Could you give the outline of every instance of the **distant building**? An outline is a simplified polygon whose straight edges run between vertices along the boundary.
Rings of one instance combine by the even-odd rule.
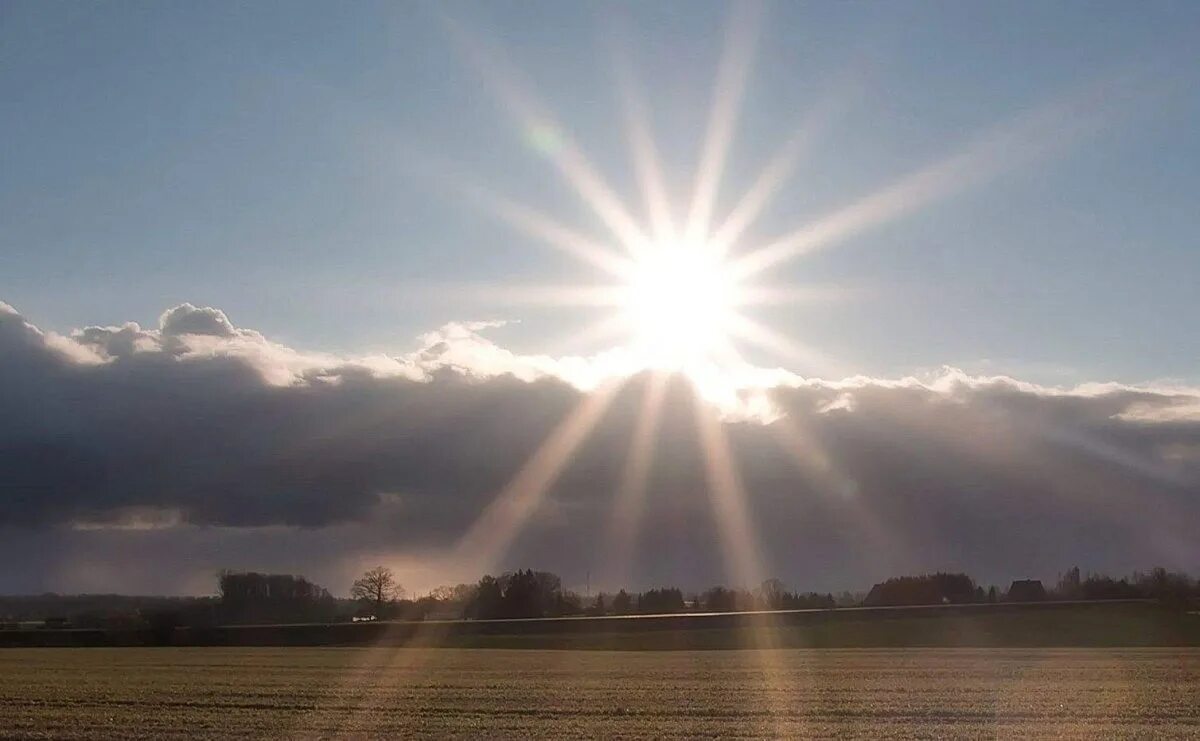
[[[1031,602],[1044,601],[1047,595],[1042,583],[1040,580],[1017,580],[1012,582],[1008,591],[1007,600],[1011,602]]]

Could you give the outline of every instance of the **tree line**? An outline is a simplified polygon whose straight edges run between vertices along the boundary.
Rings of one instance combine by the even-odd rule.
[[[1006,588],[981,586],[965,573],[939,573],[890,578],[873,586],[867,594],[840,594],[792,591],[780,579],[768,579],[753,589],[714,586],[694,593],[672,586],[584,595],[565,588],[558,574],[529,569],[484,576],[476,583],[439,587],[422,596],[409,600],[392,571],[381,565],[364,573],[352,586],[350,601],[340,603],[342,620],[352,608],[351,619],[498,619],[729,612],[911,605],[972,604],[1052,600],[1153,599],[1172,604],[1200,603],[1200,584],[1187,575],[1158,568],[1119,579],[1100,574],[1082,574],[1077,566],[1067,571],[1049,589],[1036,580],[1016,580]],[[320,614],[324,589],[310,593],[298,588],[300,612]]]
[[[1047,587],[1038,580],[1016,580],[1006,590],[993,585],[985,589],[964,573],[939,573],[891,578],[874,586],[863,600],[864,606],[891,606],[1012,602],[1135,599],[1149,599],[1180,606],[1200,602],[1200,584],[1186,574],[1157,567],[1148,572],[1135,572],[1129,577],[1116,578],[1096,573],[1083,574],[1077,565],[1059,576],[1057,583]]]
[[[337,603],[328,591],[301,576],[247,572],[221,571],[218,576],[219,614],[221,623],[275,623],[292,621],[303,622],[327,622],[337,615]]]
[[[1200,606],[1200,584],[1188,575],[1159,568],[1118,578],[1070,568],[1048,587],[1035,580],[1016,580],[1006,588],[981,586],[965,573],[936,573],[891,578],[877,584],[866,594],[795,592],[778,579],[768,579],[753,589],[715,586],[694,593],[672,586],[584,595],[564,587],[560,577],[551,572],[528,569],[481,577],[478,582],[444,586],[410,599],[393,572],[384,565],[370,569],[354,582],[348,598],[333,597],[329,591],[299,575],[225,571],[218,573],[216,598],[140,598],[112,595],[0,597],[0,627],[12,627],[36,619],[79,627],[146,627],[169,630],[178,625],[261,624],[309,622],[322,623],[358,620],[500,619],[726,612],[912,605],[967,604],[1059,600],[1150,599],[1177,606]]]

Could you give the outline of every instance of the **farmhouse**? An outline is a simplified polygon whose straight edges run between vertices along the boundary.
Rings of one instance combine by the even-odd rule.
[[[1040,580],[1017,580],[1012,582],[1008,591],[1007,599],[1011,602],[1029,602],[1044,601],[1046,598],[1046,592]]]

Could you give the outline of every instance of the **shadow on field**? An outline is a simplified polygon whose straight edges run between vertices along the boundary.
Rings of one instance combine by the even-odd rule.
[[[1105,647],[1200,646],[1200,616],[1150,602],[1128,601],[883,608],[550,619],[223,626],[208,628],[176,628],[172,631],[38,630],[0,631],[0,646],[364,646],[376,648],[433,647],[626,650],[694,650],[756,648],[947,647]]]

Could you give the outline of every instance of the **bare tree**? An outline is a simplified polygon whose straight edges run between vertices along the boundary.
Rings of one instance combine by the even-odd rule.
[[[771,610],[778,610],[783,608],[787,592],[785,585],[778,578],[770,578],[762,582],[759,591],[759,598],[764,609]]]
[[[365,572],[362,577],[354,582],[351,589],[351,596],[355,599],[374,604],[377,616],[383,612],[384,607],[402,596],[405,590],[396,582],[393,572],[384,566],[378,566]]]

